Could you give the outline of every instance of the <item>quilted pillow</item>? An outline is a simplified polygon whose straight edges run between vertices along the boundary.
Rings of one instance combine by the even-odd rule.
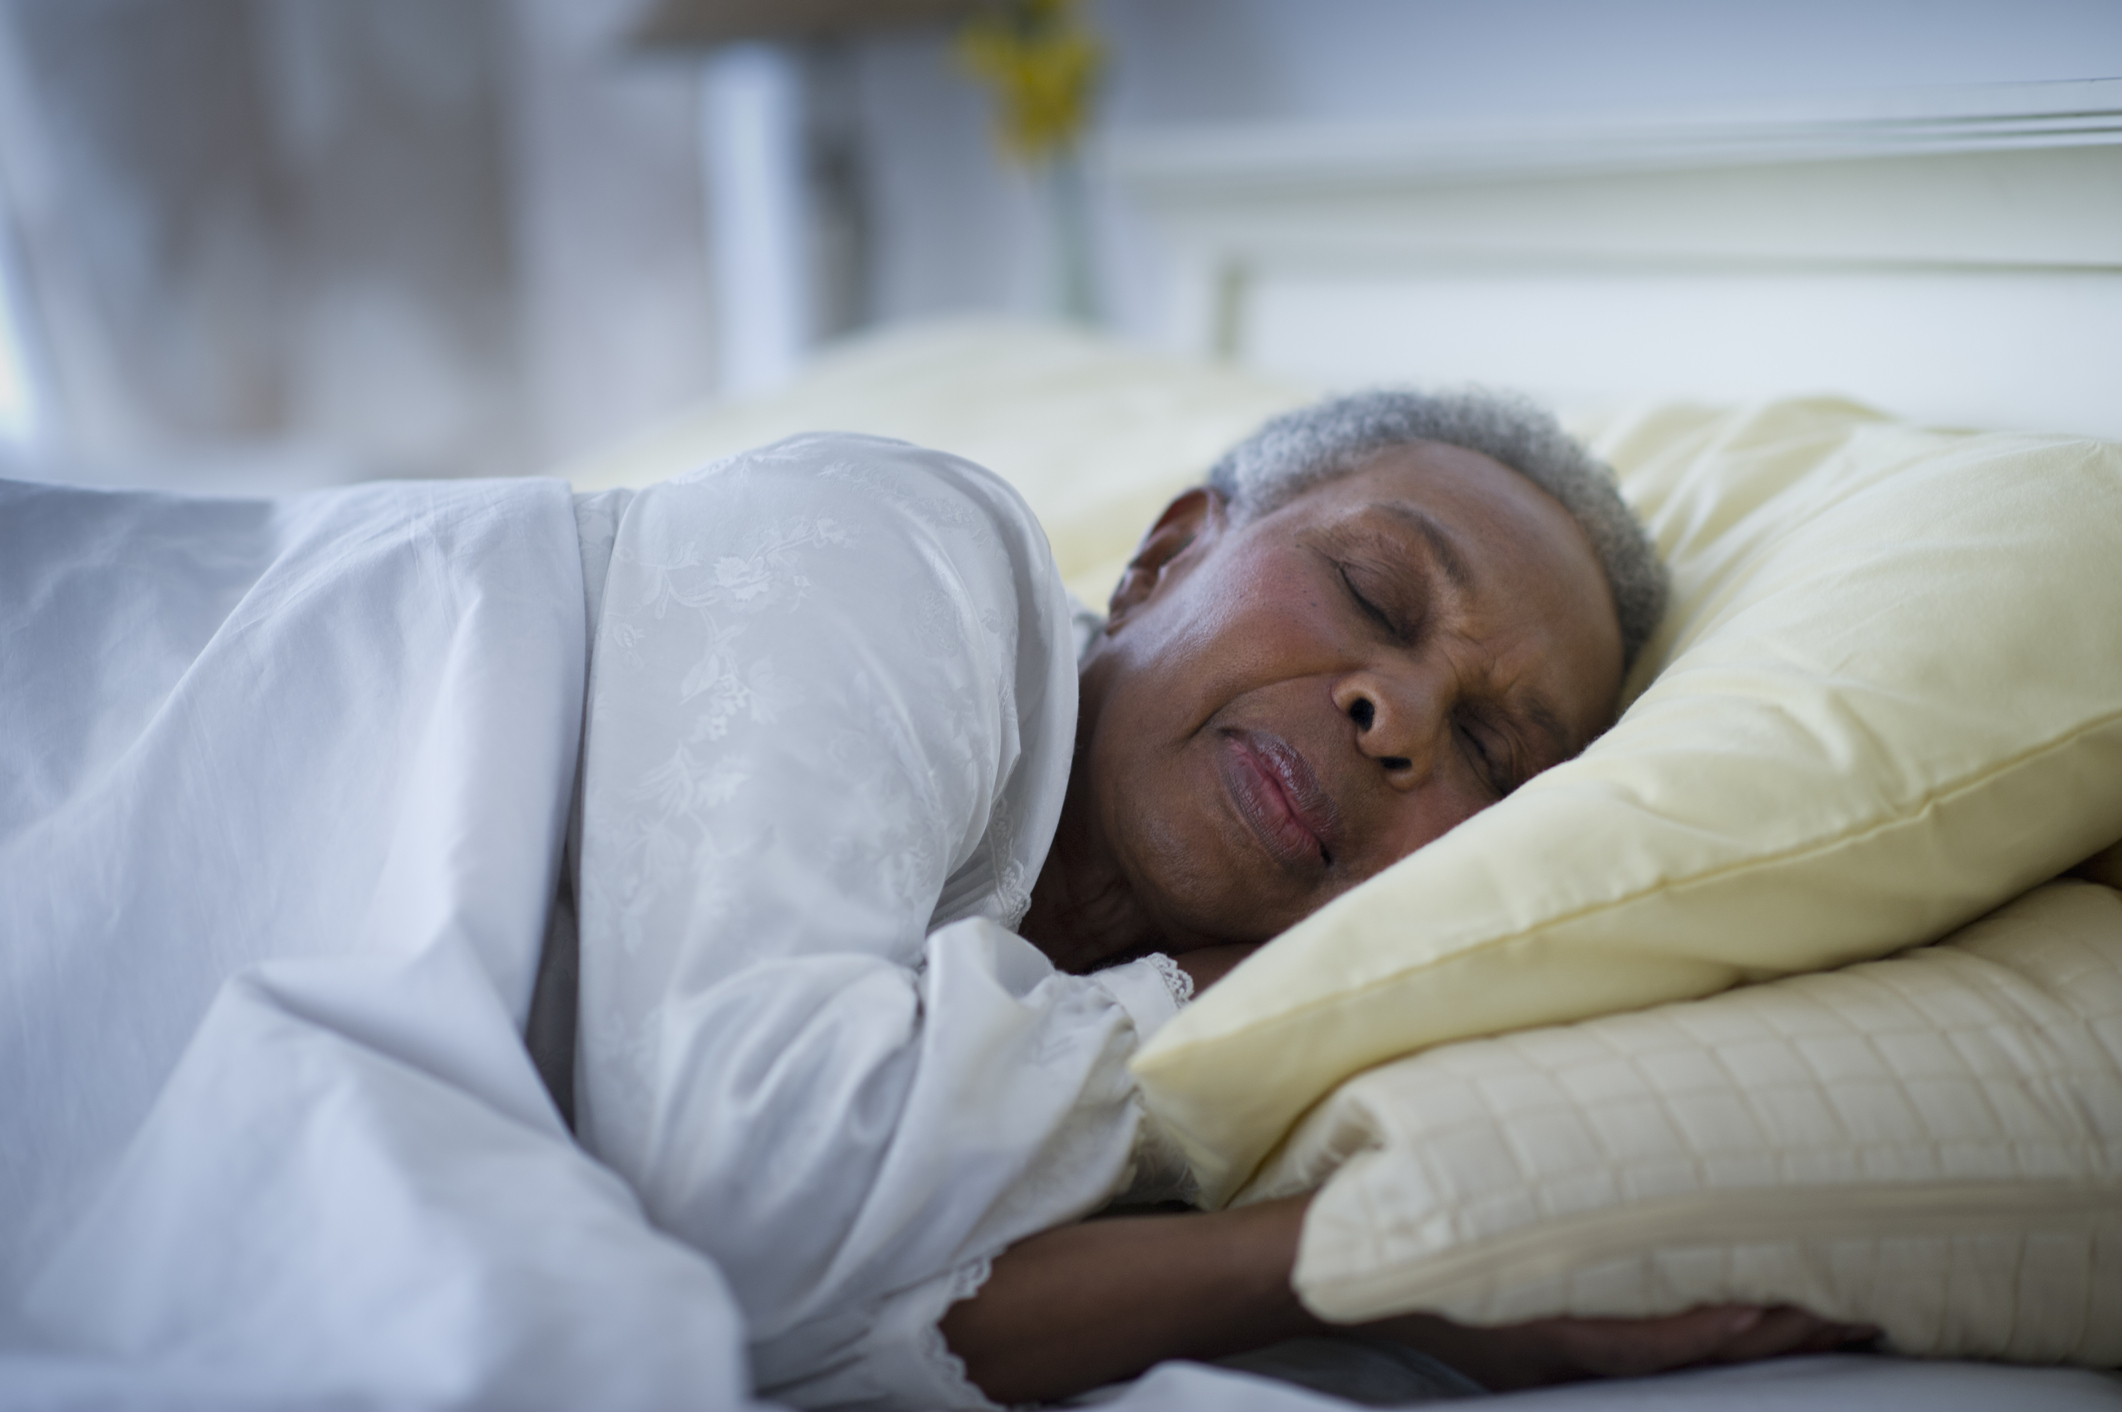
[[[1877,1323],[1897,1353],[2122,1365],[2122,892],[2066,880],[2039,889],[1941,943],[1885,960],[1624,1015],[1444,1046],[1357,1077],[1306,1119],[1259,1187],[1263,1195],[1305,1189],[1332,1173],[1309,1213],[1294,1281],[1307,1305],[1327,1318],[1353,1322],[1420,1308],[1479,1325],[1561,1315],[1645,1316],[1722,1302],[1795,1303],[1835,1319]]]
[[[1908,429],[1848,403],[1807,400],[1720,414],[1679,407],[1621,420],[1597,438],[1674,571],[1675,605],[1634,676],[1639,695],[1616,727],[1586,750],[1279,937],[1164,1029],[1135,1061],[1147,1101],[1184,1143],[1210,1202],[1232,1198],[1305,1111],[1358,1071],[1437,1044],[1712,994],[1738,983],[1841,966],[1938,938],[2050,877],[2122,832],[2122,445],[2033,436],[1954,434]]]

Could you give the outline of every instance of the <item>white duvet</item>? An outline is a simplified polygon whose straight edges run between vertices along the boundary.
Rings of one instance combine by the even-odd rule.
[[[741,1324],[715,1267],[645,1225],[631,1192],[571,1143],[518,1042],[556,873],[579,732],[584,664],[583,592],[572,504],[563,486],[529,483],[368,487],[271,505],[0,486],[0,1094],[7,1140],[0,1147],[0,1388],[8,1405],[225,1407],[311,1405],[735,1405],[745,1393]]]

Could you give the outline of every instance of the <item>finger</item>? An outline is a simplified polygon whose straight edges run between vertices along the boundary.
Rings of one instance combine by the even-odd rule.
[[[1799,1351],[1808,1352],[1859,1351],[1870,1349],[1879,1342],[1884,1333],[1876,1326],[1867,1324],[1840,1322],[1824,1322],[1818,1336]]]
[[[1766,1316],[1762,1309],[1740,1306],[1709,1306],[1674,1315],[1643,1319],[1604,1319],[1558,1320],[1547,1326],[1560,1343],[1563,1356],[1590,1374],[1613,1377],[1637,1376],[1715,1360],[1723,1350],[1755,1328]]]
[[[1760,1311],[1760,1317],[1733,1335],[1712,1357],[1714,1362],[1733,1363],[1794,1354],[1826,1352],[1878,1336],[1876,1328],[1828,1321],[1795,1307],[1783,1306]]]
[[[1747,1362],[1792,1351],[1818,1331],[1822,1323],[1803,1311],[1787,1307],[1758,1310],[1758,1317],[1716,1349],[1710,1361],[1721,1363]]]

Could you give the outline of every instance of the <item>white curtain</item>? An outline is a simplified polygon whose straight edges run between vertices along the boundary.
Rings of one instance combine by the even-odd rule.
[[[50,457],[123,470],[122,479],[273,489],[373,475],[507,474],[536,471],[680,406],[712,387],[715,372],[690,65],[633,57],[622,44],[635,0],[6,0],[0,11],[0,164]]]

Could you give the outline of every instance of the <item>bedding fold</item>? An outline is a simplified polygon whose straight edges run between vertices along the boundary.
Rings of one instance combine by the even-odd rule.
[[[741,1324],[714,1265],[647,1226],[629,1189],[576,1148],[541,1087],[520,1038],[556,881],[579,740],[586,646],[580,546],[571,496],[556,481],[369,485],[275,502],[207,500],[0,482],[0,1244],[0,1388],[45,1406],[733,1406],[746,1398]]]

